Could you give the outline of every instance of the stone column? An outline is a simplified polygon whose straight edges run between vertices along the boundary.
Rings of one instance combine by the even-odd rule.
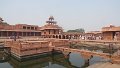
[[[0,32],[0,38],[1,36],[1,30]]]
[[[3,31],[1,31],[1,38],[3,35]]]
[[[22,35],[20,36],[23,36],[23,32],[21,32]]]
[[[16,32],[16,36],[19,36],[19,32]]]
[[[30,37],[32,35],[30,31],[29,34]]]
[[[61,35],[61,39],[63,39],[63,35]]]
[[[60,39],[60,35],[58,35],[58,39]]]
[[[55,34],[55,30],[53,30],[53,34]]]
[[[59,34],[59,31],[57,29],[57,34]]]
[[[27,32],[25,32],[25,36],[27,36]]]
[[[35,37],[35,32],[33,33],[34,35]]]
[[[48,34],[52,34],[51,33],[50,31],[52,30],[48,30]]]
[[[23,36],[25,36],[25,32],[23,32]]]
[[[65,38],[66,40],[66,36],[65,34]]]
[[[58,37],[59,40],[59,35],[57,35]]]
[[[6,31],[6,37],[8,37],[8,31]]]

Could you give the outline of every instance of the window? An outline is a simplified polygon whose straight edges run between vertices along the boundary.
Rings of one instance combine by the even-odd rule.
[[[31,30],[34,30],[34,27],[31,27]]]
[[[30,27],[27,27],[27,29],[30,29]]]
[[[23,29],[26,29],[26,26],[23,26]]]

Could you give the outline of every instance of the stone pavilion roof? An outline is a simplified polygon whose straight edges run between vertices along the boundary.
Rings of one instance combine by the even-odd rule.
[[[55,24],[53,25],[49,24],[44,25],[43,28],[42,26],[40,30],[51,29],[61,29],[63,28]]]

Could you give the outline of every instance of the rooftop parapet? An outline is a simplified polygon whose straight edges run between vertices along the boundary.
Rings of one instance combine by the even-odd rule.
[[[113,31],[120,31],[120,26],[116,27],[116,26],[111,25],[107,27],[103,27],[102,30],[102,32]]]

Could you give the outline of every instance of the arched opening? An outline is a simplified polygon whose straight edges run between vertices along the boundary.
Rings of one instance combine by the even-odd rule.
[[[53,37],[54,38],[55,38],[54,34]]]
[[[57,34],[56,37],[57,38],[58,38]]]
[[[66,39],[69,39],[69,37],[70,36],[66,35]]]
[[[62,35],[62,39],[65,39],[65,35]]]
[[[59,39],[61,39],[61,35],[59,35]]]

